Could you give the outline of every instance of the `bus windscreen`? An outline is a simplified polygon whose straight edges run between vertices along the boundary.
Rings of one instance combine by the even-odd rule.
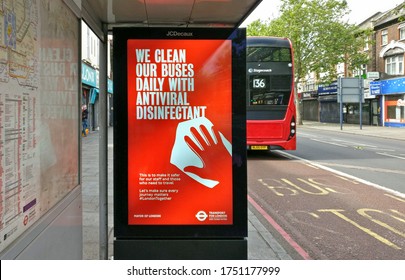
[[[293,51],[291,43],[287,38],[281,38],[264,36],[260,37],[247,37],[246,62],[247,86],[246,90],[247,130],[247,139],[248,149],[253,150],[271,150],[276,149],[295,150],[296,146],[296,140],[295,135],[296,131],[295,118],[296,111],[294,99],[294,82]]]

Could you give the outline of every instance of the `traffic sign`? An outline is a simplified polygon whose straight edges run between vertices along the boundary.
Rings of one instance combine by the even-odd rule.
[[[357,103],[359,102],[364,103],[363,84],[363,80],[358,78],[339,78],[338,85],[338,100],[337,98],[338,103],[342,102],[343,103]]]
[[[344,78],[340,77],[338,80],[338,98],[337,102],[340,103],[340,119],[341,131],[343,127],[343,103],[359,103],[359,110],[360,108],[359,119],[360,129],[362,129],[362,103],[364,103],[364,97],[363,78]]]
[[[380,77],[380,73],[378,72],[367,72],[367,79],[374,79],[372,80],[376,79],[379,79]]]

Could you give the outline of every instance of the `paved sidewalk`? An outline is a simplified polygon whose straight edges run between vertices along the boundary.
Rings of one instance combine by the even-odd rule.
[[[88,136],[82,138],[82,175],[83,219],[83,259],[88,260],[95,260],[99,259],[99,165],[99,132],[91,132]],[[248,210],[248,259],[255,260],[286,260],[291,258],[270,232],[268,232],[252,211]],[[108,221],[109,243],[108,255],[111,260],[113,257],[113,127],[108,128],[108,211]]]
[[[299,136],[299,127],[307,127],[315,129],[319,129],[339,132],[371,136],[376,137],[387,138],[401,140],[405,140],[405,128],[391,127],[371,126],[367,125],[363,125],[361,130],[359,124],[355,125],[356,124],[343,124],[342,129],[339,123],[324,123],[309,121],[303,121],[303,125],[299,125],[297,132]]]

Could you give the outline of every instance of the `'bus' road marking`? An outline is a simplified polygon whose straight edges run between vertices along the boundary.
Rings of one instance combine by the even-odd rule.
[[[263,179],[257,179],[258,182],[270,190],[276,195],[281,197],[289,195],[290,196],[295,196],[301,193],[312,195],[328,195],[332,193],[341,194],[347,194],[340,191],[335,190],[334,186],[322,183],[313,178],[304,179],[300,178],[296,178],[296,180],[303,184],[298,185],[289,180],[285,178],[281,178],[280,180],[265,178]]]

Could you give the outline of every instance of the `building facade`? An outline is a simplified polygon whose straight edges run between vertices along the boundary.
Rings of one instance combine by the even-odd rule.
[[[82,105],[86,105],[89,111],[88,122],[89,128],[91,131],[98,130],[99,126],[98,116],[100,111],[99,104],[99,54],[100,40],[84,22],[82,22]],[[107,115],[109,125],[112,126],[112,121],[113,100],[112,96],[113,92],[112,69],[110,60],[108,60],[107,71],[108,69],[108,88],[107,92],[108,96],[107,102],[109,111]],[[110,46],[112,38],[110,36],[108,46]]]
[[[404,3],[384,14],[375,20],[374,24],[375,40],[375,53],[376,67],[375,72],[384,73],[387,78],[371,82],[371,92],[379,97],[379,103],[381,115],[381,122],[383,126],[405,127],[405,79],[404,64],[405,42],[405,22],[402,20],[405,14]]]
[[[370,58],[370,62],[359,69],[349,74],[345,66],[337,65],[338,77],[356,76],[364,78],[364,102],[361,109],[359,104],[350,103],[343,106],[343,121],[347,123],[360,124],[360,112],[362,112],[362,122],[366,125],[405,127],[405,85],[405,77],[404,64],[405,42],[405,3],[385,12],[372,15],[359,25],[359,29],[373,29],[373,35],[362,51],[366,52]],[[337,95],[336,84],[314,86],[314,79],[306,79],[299,87],[299,95],[303,104],[303,120],[326,122],[334,123],[339,121],[340,108],[337,102]]]

